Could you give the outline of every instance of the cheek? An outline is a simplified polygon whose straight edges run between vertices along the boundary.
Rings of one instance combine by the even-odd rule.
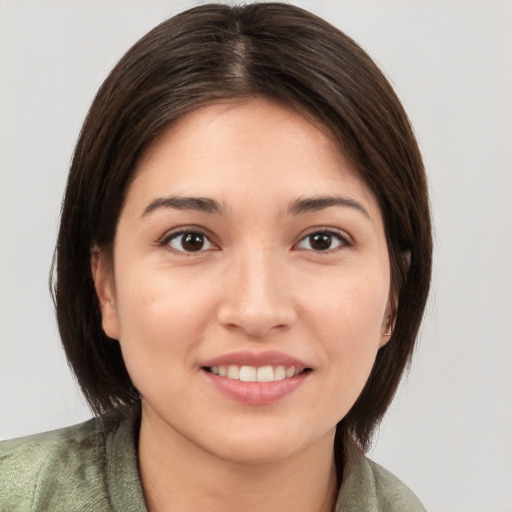
[[[180,364],[193,364],[187,358],[187,354],[191,352],[196,345],[200,344],[211,315],[213,299],[207,287],[203,286],[200,294],[187,278],[179,278],[168,271],[155,269],[147,272],[133,270],[125,274],[117,293],[117,305],[120,328],[120,342],[124,358],[130,374],[135,381],[138,375],[145,379],[156,378],[158,372],[148,371],[148,368],[155,369],[164,364],[166,368],[165,374],[171,365]]]
[[[389,280],[386,273],[374,272],[325,281],[324,287],[317,286],[314,292],[310,293],[308,301],[310,308],[308,316],[311,328],[323,345],[329,366],[337,368],[336,375],[342,375],[358,381],[367,379],[382,339],[382,327],[387,308],[389,292]]]

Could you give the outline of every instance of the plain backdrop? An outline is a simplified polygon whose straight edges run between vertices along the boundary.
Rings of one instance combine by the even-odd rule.
[[[429,510],[443,512],[512,512],[512,292],[512,2],[508,0],[345,0],[339,1],[317,0],[296,3],[322,16],[352,36],[373,56],[395,87],[415,127],[428,172],[435,227],[435,267],[432,293],[412,368],[384,422],[371,457],[398,475],[417,493]],[[60,203],[74,145],[87,110],[100,83],[127,48],[157,23],[196,2],[161,0],[4,0],[0,4],[0,438],[10,438],[69,425],[91,417],[69,372],[59,342],[47,282],[58,223]]]

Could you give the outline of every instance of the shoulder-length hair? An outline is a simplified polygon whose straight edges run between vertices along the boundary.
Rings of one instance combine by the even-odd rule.
[[[100,310],[90,270],[91,248],[96,247],[111,255],[119,215],[138,160],[157,136],[177,118],[205,104],[226,98],[264,97],[293,108],[328,128],[342,151],[377,198],[384,221],[391,268],[391,282],[396,299],[393,334],[389,342],[379,350],[371,375],[355,404],[338,425],[335,445],[339,462],[344,437],[351,435],[367,450],[374,431],[393,398],[403,372],[410,360],[427,298],[431,272],[432,243],[427,187],[422,159],[406,113],[387,80],[369,56],[349,37],[323,20],[295,6],[275,2],[233,6],[209,4],[187,10],[155,27],[125,54],[102,85],[88,113],[75,150],[64,199],[57,245],[53,288],[59,329],[67,358],[92,409],[98,414],[140,399],[126,369],[119,345],[103,333]]]

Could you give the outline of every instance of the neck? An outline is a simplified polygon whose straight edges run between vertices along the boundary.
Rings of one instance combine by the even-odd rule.
[[[253,464],[224,460],[203,450],[175,432],[147,420],[143,413],[139,441],[139,461],[142,485],[148,512],[164,512],[175,510],[186,512],[214,512],[239,511],[252,512],[264,510],[268,512],[282,512],[289,509],[298,512],[332,512],[337,497],[337,484],[333,453],[334,432],[310,447],[283,460]]]

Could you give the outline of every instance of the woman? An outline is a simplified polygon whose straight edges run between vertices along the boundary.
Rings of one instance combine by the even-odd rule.
[[[308,511],[424,510],[412,493],[392,475],[363,456],[393,396],[411,354],[427,298],[431,266],[431,238],[426,180],[419,151],[406,115],[391,88],[370,58],[349,38],[319,18],[291,5],[266,3],[237,7],[202,5],[169,19],[141,39],[119,62],[98,92],[82,129],[68,179],[56,252],[55,301],[60,332],[68,360],[97,418],[81,425],[0,444],[1,510],[274,510],[286,508]]]

